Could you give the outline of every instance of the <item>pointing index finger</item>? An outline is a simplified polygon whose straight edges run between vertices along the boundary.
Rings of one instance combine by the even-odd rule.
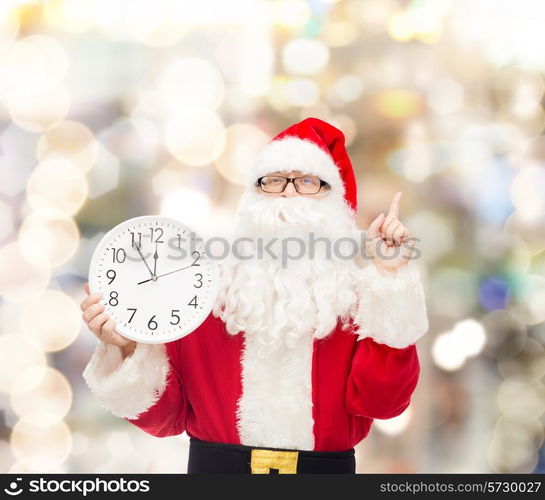
[[[389,214],[387,215],[397,218],[399,214],[399,204],[402,194],[403,193],[399,192],[397,193],[396,193],[393,199],[389,210]]]

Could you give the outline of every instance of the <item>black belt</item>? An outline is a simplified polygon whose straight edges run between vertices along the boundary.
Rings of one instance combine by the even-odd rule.
[[[341,452],[325,452],[301,450],[272,448],[260,448],[242,445],[207,442],[191,437],[190,442],[188,468],[188,474],[211,473],[268,474],[325,473],[340,474],[344,473],[355,474],[355,448]]]

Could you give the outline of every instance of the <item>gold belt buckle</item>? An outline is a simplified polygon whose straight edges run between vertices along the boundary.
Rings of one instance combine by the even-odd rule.
[[[270,469],[277,469],[279,474],[296,474],[297,472],[298,451],[282,451],[259,449],[251,449],[251,474],[270,474]]]

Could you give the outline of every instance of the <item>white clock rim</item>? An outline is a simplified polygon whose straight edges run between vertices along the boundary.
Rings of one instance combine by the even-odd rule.
[[[180,220],[173,217],[160,215],[145,215],[134,217],[121,222],[113,227],[104,234],[94,250],[89,267],[88,278],[90,295],[97,289],[97,269],[98,259],[106,245],[108,235],[126,225],[129,226],[138,221],[149,220],[157,221],[158,219],[167,222],[175,223],[182,226],[187,230],[198,236],[191,226]],[[200,320],[190,324],[192,329],[181,335],[177,334],[171,338],[154,340],[137,338],[118,324],[116,325],[115,332],[129,339],[140,343],[149,344],[164,344],[181,339],[189,335],[193,332],[204,322],[211,312],[219,292],[219,285],[218,281],[219,275],[217,265],[213,259],[209,259],[212,268],[211,295],[209,307],[204,308],[205,313],[201,313]]]

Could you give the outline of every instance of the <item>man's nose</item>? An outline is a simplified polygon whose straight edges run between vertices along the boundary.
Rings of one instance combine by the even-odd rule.
[[[282,193],[284,197],[291,197],[296,196],[299,194],[296,190],[294,185],[293,182],[289,182],[286,187],[283,193]]]

